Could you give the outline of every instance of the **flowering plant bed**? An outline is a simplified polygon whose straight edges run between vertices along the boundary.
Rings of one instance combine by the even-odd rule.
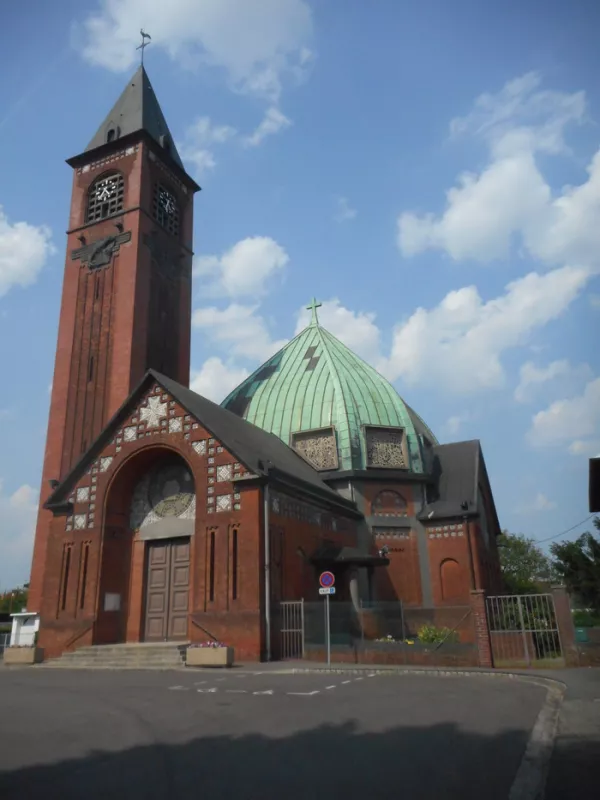
[[[43,662],[44,649],[34,646],[13,646],[5,648],[3,657],[5,665],[30,665]]]
[[[188,645],[186,656],[186,666],[208,666],[212,667],[217,666],[232,667],[234,659],[234,648],[228,646],[222,643],[211,641]]]

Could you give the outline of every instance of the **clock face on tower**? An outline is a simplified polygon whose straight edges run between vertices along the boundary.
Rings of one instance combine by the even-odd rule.
[[[174,214],[176,208],[174,196],[167,190],[161,187],[159,198],[159,202],[162,208],[166,214],[170,215]]]
[[[106,202],[116,196],[118,187],[118,180],[116,176],[112,176],[99,182],[95,189],[95,195],[97,200],[101,202]]]
[[[176,196],[171,191],[161,184],[155,184],[154,201],[153,206],[154,216],[158,223],[170,233],[176,236],[179,232],[179,211]]]

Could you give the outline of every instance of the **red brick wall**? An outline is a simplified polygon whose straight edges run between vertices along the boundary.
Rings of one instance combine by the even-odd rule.
[[[433,600],[434,605],[453,605],[468,604],[471,587],[471,570],[468,538],[465,524],[451,521],[446,521],[433,525],[428,525],[426,529]]]
[[[49,494],[48,480],[62,478],[99,433],[106,422],[120,406],[149,366],[162,366],[164,372],[185,384],[189,379],[189,359],[191,307],[191,253],[193,218],[192,194],[173,176],[165,175],[163,166],[150,156],[151,148],[141,142],[130,154],[117,150],[117,157],[94,163],[90,157],[90,168],[78,168],[74,174],[66,259],[53,384],[40,498],[41,506]],[[183,277],[170,293],[163,292],[168,313],[163,316],[156,304],[152,311],[158,319],[148,319],[150,282],[154,280],[149,251],[143,243],[143,235],[156,227],[140,207],[151,213],[153,185],[158,176],[176,194],[181,208],[180,269]],[[85,226],[85,211],[89,186],[101,175],[117,170],[125,176],[125,211],[121,217],[125,230],[132,233],[130,242],[122,245],[111,266],[92,272],[78,260],[71,260],[71,251],[81,246],[78,236],[84,235],[88,243],[116,233],[114,218]],[[33,611],[41,608],[50,514],[40,508],[36,530],[29,593],[29,606]],[[148,335],[158,329],[167,340],[167,329],[177,341],[177,350],[161,353],[158,364],[148,362]],[[93,355],[95,364],[89,381],[89,364]]]

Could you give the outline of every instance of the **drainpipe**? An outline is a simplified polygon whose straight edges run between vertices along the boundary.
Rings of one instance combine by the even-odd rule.
[[[471,586],[469,587],[473,590],[476,589],[474,563],[472,544],[470,529],[470,525],[467,517],[466,516],[462,519],[464,520],[465,534],[467,540],[469,559],[470,582]]]
[[[264,577],[265,605],[265,625],[266,647],[266,658],[267,662],[271,662],[271,620],[270,597],[270,542],[269,519],[269,485],[266,483],[263,490],[264,512],[264,567],[265,573]]]

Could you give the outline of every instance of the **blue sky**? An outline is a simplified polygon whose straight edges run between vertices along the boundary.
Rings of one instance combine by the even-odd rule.
[[[442,440],[481,439],[502,526],[544,539],[587,517],[587,457],[600,454],[600,155],[600,66],[596,38],[600,12],[593,0],[481,3],[476,0],[365,3],[358,0],[124,0],[47,3],[31,0],[10,10],[0,33],[1,72],[12,77],[0,85],[0,364],[0,588],[27,580],[46,429],[60,299],[72,174],[64,159],[82,151],[137,66],[140,26],[154,37],[146,53],[146,68],[188,169],[204,188],[196,200],[193,356],[193,387],[217,400],[303,325],[303,308],[314,294],[322,301],[321,322],[385,374]]]

